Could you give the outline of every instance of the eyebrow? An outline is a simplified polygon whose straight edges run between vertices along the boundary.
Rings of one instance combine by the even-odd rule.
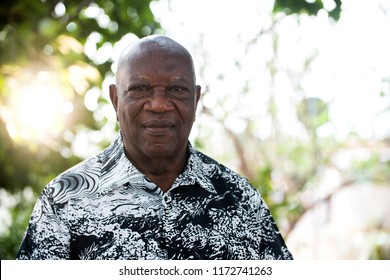
[[[134,74],[135,75],[131,75],[128,79],[128,81],[144,81],[149,79],[149,77],[144,75]],[[171,77],[170,81],[176,81],[191,82],[191,77],[187,75],[183,75],[181,76],[177,76]]]

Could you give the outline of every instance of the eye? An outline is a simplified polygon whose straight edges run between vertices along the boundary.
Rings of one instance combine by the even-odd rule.
[[[149,91],[150,89],[150,87],[146,85],[136,85],[132,86],[129,90],[129,91],[142,92]]]
[[[137,84],[135,85],[129,86],[129,87],[126,91],[126,92],[130,97],[139,98],[143,97],[150,93],[151,89],[151,87],[147,85]]]
[[[172,85],[174,86],[170,86],[168,89],[169,92],[174,93],[184,93],[188,92],[188,89],[186,87],[177,85]]]

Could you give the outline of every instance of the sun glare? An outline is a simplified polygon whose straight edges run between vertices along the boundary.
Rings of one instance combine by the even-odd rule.
[[[39,72],[38,78],[28,83],[22,84],[15,80],[10,85],[11,93],[6,107],[2,109],[1,117],[5,119],[6,126],[9,134],[14,141],[29,141],[34,140],[38,142],[46,142],[51,136],[56,135],[61,131],[64,126],[66,117],[73,109],[72,104],[66,100],[60,85],[53,76],[53,75],[47,72]]]

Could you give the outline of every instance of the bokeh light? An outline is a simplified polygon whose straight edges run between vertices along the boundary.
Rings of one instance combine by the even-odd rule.
[[[22,75],[9,79],[8,86],[11,93],[1,109],[1,117],[5,123],[8,132],[11,138],[16,142],[30,142],[50,144],[50,138],[57,136],[64,127],[66,118],[73,110],[73,105],[67,99],[60,81],[58,75],[54,72],[40,70],[34,75],[31,71],[27,71]]]

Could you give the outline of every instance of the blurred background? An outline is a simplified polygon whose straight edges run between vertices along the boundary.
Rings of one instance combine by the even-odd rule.
[[[108,98],[108,84],[113,83],[117,59],[124,47],[138,38],[153,34],[167,34],[187,47],[194,57],[198,80],[203,92],[191,138],[194,146],[247,177],[260,191],[266,200],[295,259],[390,259],[390,2],[385,0],[362,1],[358,0],[245,0],[241,1],[205,0],[31,0],[3,0],[0,6],[0,259],[14,259],[29,219],[33,205],[45,185],[59,173],[106,147],[112,140],[118,129],[114,112]]]

